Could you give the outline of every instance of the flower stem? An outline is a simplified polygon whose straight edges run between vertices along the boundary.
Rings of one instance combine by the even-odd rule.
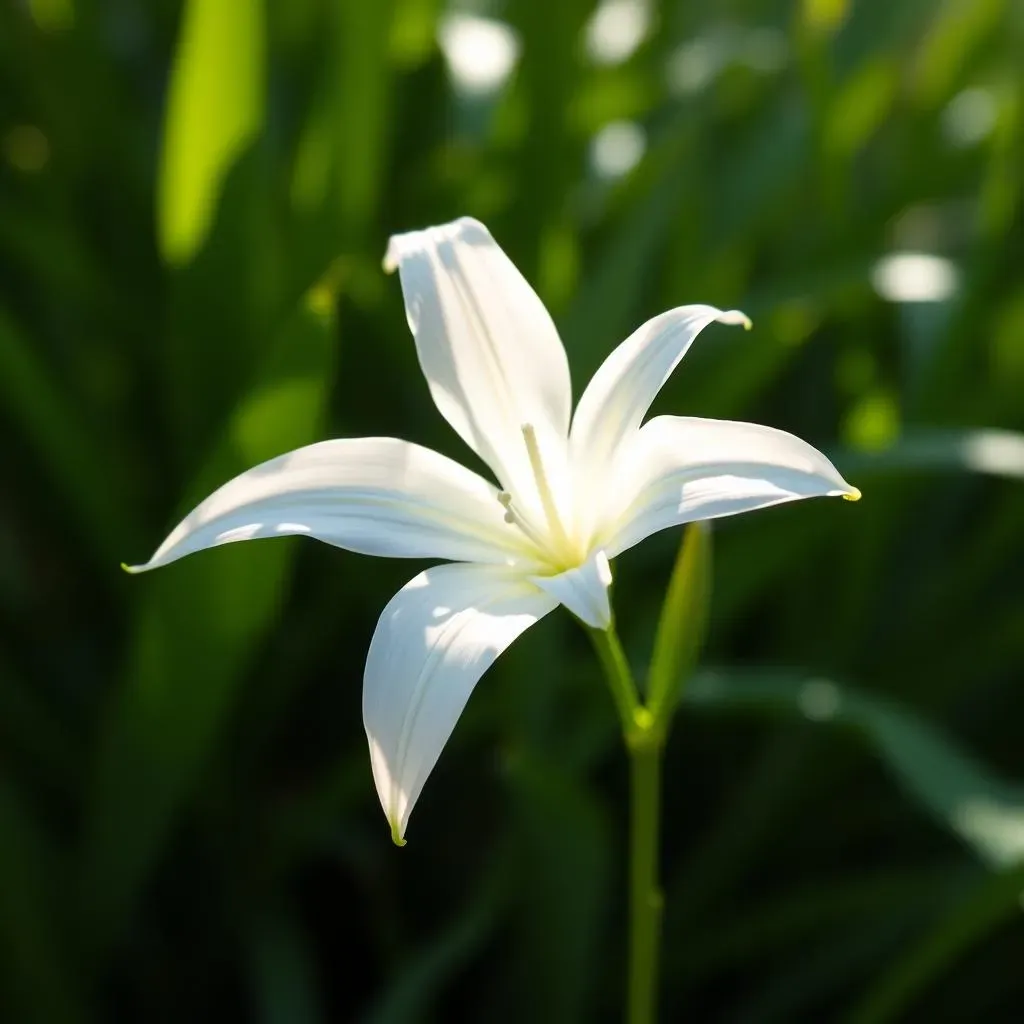
[[[663,898],[658,882],[658,853],[660,810],[660,792],[662,743],[657,741],[631,747],[630,909],[631,915],[628,1008],[627,1019],[630,1024],[651,1024],[655,1019],[661,920]]]
[[[651,1024],[655,1021],[662,901],[658,880],[658,856],[660,813],[660,797],[664,727],[641,700],[614,627],[606,631],[594,630],[589,631],[607,677],[620,717],[626,747],[630,760],[631,804],[630,849],[630,927],[629,972],[626,1021],[630,1024]]]
[[[588,629],[589,633],[605,672],[622,725],[623,733],[628,747],[630,734],[637,728],[637,712],[642,711],[639,694],[620,643],[612,625],[608,630]]]

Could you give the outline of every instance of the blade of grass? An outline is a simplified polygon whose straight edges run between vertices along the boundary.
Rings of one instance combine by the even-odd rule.
[[[1020,919],[1022,893],[1024,889],[1024,864],[1013,869],[980,879],[967,895],[889,967],[869,989],[863,998],[843,1019],[848,1024],[882,1024],[902,1018],[902,1014],[929,985],[939,980],[955,961],[997,928],[1010,921]]]
[[[207,553],[151,578],[125,580],[125,585],[141,591],[125,685],[113,694],[109,718],[101,741],[88,818],[82,894],[96,949],[101,951],[121,932],[206,759],[263,637],[273,624],[285,593],[294,544],[275,542]],[[190,489],[190,500],[199,498],[233,474],[268,457],[317,438],[326,402],[335,347],[330,297],[312,295],[280,335],[260,383],[234,413],[220,445]]]
[[[863,736],[913,801],[970,848],[982,862],[993,868],[1009,868],[1024,859],[1024,786],[1000,779],[980,763],[961,751],[934,726],[888,699],[837,685],[830,680],[767,672],[701,672],[684,693],[684,701],[696,708],[720,711],[760,710],[786,714],[824,723],[851,727]]]
[[[185,8],[170,81],[159,180],[158,235],[164,260],[173,265],[187,264],[201,247],[211,226],[225,175],[262,126],[264,115],[265,46],[263,0],[189,0]]]

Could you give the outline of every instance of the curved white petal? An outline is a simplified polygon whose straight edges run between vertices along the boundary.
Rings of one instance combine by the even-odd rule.
[[[445,225],[391,237],[385,260],[386,270],[399,269],[409,326],[415,338],[419,361],[438,409],[459,434],[485,460],[519,504],[535,505],[533,477],[522,432],[523,424],[532,424],[550,473],[557,474],[563,461],[571,406],[570,378],[567,358],[556,329],[543,303],[482,224],[467,217]]]
[[[673,525],[735,514],[801,498],[820,496],[842,496],[855,501],[861,493],[846,482],[828,459],[814,447],[794,435],[769,427],[750,423],[696,418],[664,416],[652,419],[623,447],[606,501],[602,539],[611,558],[652,534]]]
[[[592,553],[584,564],[553,576],[544,577],[532,576],[530,580],[558,601],[587,625],[599,629],[608,629],[612,619],[608,589],[612,581],[612,575],[607,555],[602,549]]]
[[[572,421],[570,448],[578,477],[577,486],[584,502],[589,504],[598,497],[590,484],[599,479],[614,459],[621,444],[638,429],[657,394],[699,333],[713,321],[750,327],[749,319],[739,311],[722,311],[709,305],[688,305],[671,310],[649,320],[616,348],[598,369],[581,397]]]
[[[333,439],[300,448],[250,469],[222,486],[185,517],[147,563],[129,571],[150,570],[202,549],[236,541],[303,533],[354,552],[395,557],[425,557],[507,564],[515,557],[520,534],[505,523],[495,487],[474,473],[433,450],[392,438]]]
[[[364,673],[363,714],[375,784],[395,841],[401,845],[412,809],[476,683],[496,658],[526,629],[558,605],[556,601],[507,568],[473,565],[442,565],[424,571],[403,587],[384,609],[371,642]]]

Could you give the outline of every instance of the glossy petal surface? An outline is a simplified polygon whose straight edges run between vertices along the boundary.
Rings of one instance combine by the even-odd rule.
[[[558,601],[510,570],[491,566],[443,565],[421,572],[394,596],[382,613],[369,648],[364,675],[363,712],[375,784],[395,841],[401,843],[413,807],[478,680],[493,662],[522,632],[557,606]]]

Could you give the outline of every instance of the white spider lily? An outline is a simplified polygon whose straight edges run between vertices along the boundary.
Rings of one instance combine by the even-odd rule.
[[[398,269],[419,361],[438,409],[460,436],[491,467],[500,487],[431,449],[393,438],[338,439],[312,444],[264,463],[231,480],[189,513],[139,571],[159,567],[193,552],[227,542],[301,533],[346,549],[373,555],[450,560],[418,574],[389,601],[374,632],[364,672],[363,711],[375,783],[395,841],[401,844],[412,807],[480,676],[522,632],[561,603],[591,628],[611,626],[609,560],[657,531],[690,521],[714,518],[812,496],[860,497],[821,453],[792,434],[748,423],[665,416],[641,424],[655,396],[699,332],[712,321],[750,326],[744,314],[703,305],[680,306],[647,322],[610,354],[585,390],[571,419],[570,375],[564,349],[545,306],[481,223],[467,219],[391,238],[384,268]]]

